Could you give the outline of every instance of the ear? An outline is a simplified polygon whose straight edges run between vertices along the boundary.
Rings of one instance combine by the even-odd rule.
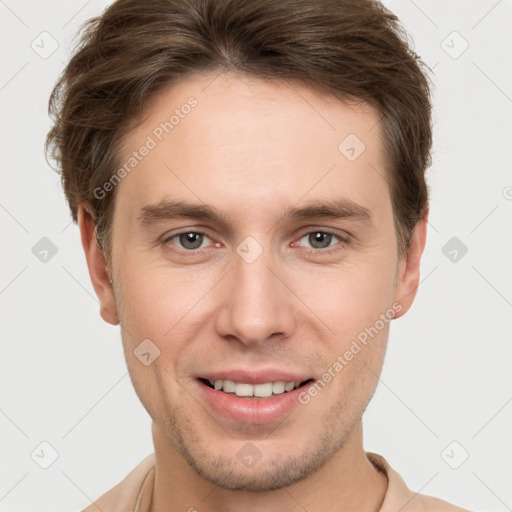
[[[428,207],[423,216],[416,225],[412,233],[407,253],[402,256],[399,262],[395,294],[394,300],[400,304],[402,308],[395,316],[396,319],[405,314],[411,306],[415,297],[419,285],[420,275],[420,264],[426,241],[426,237],[428,220]]]
[[[103,252],[98,243],[96,238],[95,225],[94,219],[84,205],[80,205],[78,209],[77,218],[81,234],[81,239],[88,267],[90,278],[99,301],[100,305],[100,314],[104,321],[116,326],[119,322],[110,275],[107,269],[107,264]]]

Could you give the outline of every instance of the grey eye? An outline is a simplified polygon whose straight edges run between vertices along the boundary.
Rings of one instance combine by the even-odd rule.
[[[317,231],[318,232],[312,232],[304,236],[303,238],[307,238],[307,240],[311,247],[315,249],[321,249],[329,247],[335,235],[329,233]]]
[[[200,233],[192,232],[187,233],[183,233],[177,236],[179,237],[179,241],[182,247],[190,250],[197,249],[201,247],[205,237],[205,235]]]

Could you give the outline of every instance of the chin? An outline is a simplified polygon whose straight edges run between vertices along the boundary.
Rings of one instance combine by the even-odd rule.
[[[218,486],[227,490],[253,492],[261,492],[277,490],[294,484],[305,479],[317,470],[324,464],[324,460],[306,456],[282,458],[265,462],[261,460],[252,467],[245,467],[240,463],[224,457],[212,460],[210,464],[205,459],[199,462],[192,460],[188,461],[195,472],[205,479]]]

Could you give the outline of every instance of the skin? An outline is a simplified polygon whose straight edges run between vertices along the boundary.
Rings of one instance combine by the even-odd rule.
[[[374,392],[382,366],[389,330],[389,323],[306,405],[296,406],[288,416],[264,425],[241,424],[217,413],[205,403],[195,378],[200,373],[230,368],[283,368],[318,379],[348,349],[355,338],[395,304],[401,309],[394,317],[404,315],[413,301],[419,281],[419,267],[426,236],[426,216],[416,225],[407,254],[398,251],[379,116],[366,104],[346,104],[318,90],[301,85],[224,73],[219,75],[199,75],[161,91],[147,106],[145,118],[127,137],[121,158],[123,162],[172,111],[194,96],[199,103],[116,187],[111,268],[94,240],[94,223],[83,204],[79,212],[79,225],[90,275],[101,305],[101,316],[111,324],[120,323],[127,364],[134,388],[151,417],[156,459],[156,475],[151,510],[233,511],[238,510],[353,510],[378,511],[385,494],[388,480],[371,465],[363,450],[361,417]],[[143,228],[136,216],[145,205],[157,203],[165,198],[212,205],[226,215],[227,225],[188,219],[168,219]],[[289,220],[282,217],[285,208],[344,198],[367,208],[370,218],[318,218]],[[348,134],[356,134],[367,148],[353,163],[337,149]],[[142,365],[132,351],[148,337],[160,349],[160,356],[149,366]],[[249,235],[258,242],[264,252],[250,265],[237,254],[236,247]],[[184,231],[206,233],[201,249],[186,249],[175,235]],[[253,467],[245,467],[236,455],[250,441],[262,455]],[[327,249],[310,239],[317,230],[341,235],[327,240]]]

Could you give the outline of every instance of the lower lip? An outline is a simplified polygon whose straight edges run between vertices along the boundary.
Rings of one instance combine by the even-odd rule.
[[[209,405],[216,411],[229,419],[239,422],[257,425],[271,422],[279,419],[288,414],[297,406],[301,404],[298,399],[299,395],[307,389],[311,383],[309,383],[291,391],[265,398],[243,398],[212,389],[201,381],[197,381],[199,384]]]

